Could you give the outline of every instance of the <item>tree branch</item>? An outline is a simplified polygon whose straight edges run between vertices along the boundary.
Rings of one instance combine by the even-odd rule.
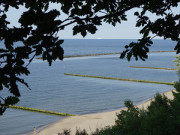
[[[129,11],[129,10],[140,6],[145,2],[151,1],[149,0],[145,0],[147,1],[143,1],[141,2],[128,7],[128,8],[122,10],[118,12],[111,14],[101,16],[97,17],[99,16],[95,16],[90,18],[79,18],[79,20],[83,21],[84,20],[100,20],[113,17],[118,16],[123,14],[127,11]],[[68,23],[60,26],[57,28],[62,29],[63,29],[63,28],[76,22],[77,22],[78,19],[76,19],[75,20]],[[67,18],[66,21],[68,20]]]
[[[28,63],[25,67],[27,68],[30,64],[36,55],[35,53],[31,59],[30,59]]]

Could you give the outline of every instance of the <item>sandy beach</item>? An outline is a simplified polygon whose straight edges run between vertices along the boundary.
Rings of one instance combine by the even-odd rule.
[[[122,108],[114,111],[100,113],[90,114],[75,116],[71,116],[64,119],[56,122],[50,125],[49,125],[38,133],[36,134],[39,135],[57,135],[57,133],[61,133],[64,129],[70,129],[72,134],[72,135],[75,134],[77,128],[78,129],[82,129],[80,130],[87,129],[85,130],[89,132],[88,133],[94,132],[96,129],[97,128],[103,128],[107,126],[111,126],[111,125],[115,124],[116,114],[123,110]],[[151,99],[141,104],[137,105],[137,107],[146,109],[147,107],[153,99]],[[173,99],[172,91],[167,91],[169,92],[162,93],[170,99]]]

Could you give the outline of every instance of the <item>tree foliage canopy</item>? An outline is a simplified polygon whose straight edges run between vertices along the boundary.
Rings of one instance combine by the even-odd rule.
[[[4,47],[0,47],[0,90],[7,88],[13,96],[7,97],[0,97],[1,113],[5,111],[7,105],[17,103],[20,94],[17,82],[23,83],[25,85],[29,88],[28,84],[21,77],[21,75],[29,75],[28,66],[34,58],[36,56],[42,55],[43,60],[47,60],[50,66],[53,60],[59,59],[62,60],[64,51],[61,46],[62,42],[57,35],[59,31],[64,30],[68,25],[74,24],[72,29],[73,35],[80,34],[84,37],[88,33],[94,34],[97,30],[97,26],[100,26],[104,22],[108,23],[114,26],[117,24],[127,20],[126,14],[130,9],[135,9],[134,15],[137,17],[136,26],[141,28],[140,32],[142,35],[142,39],[139,39],[138,42],[133,42],[125,46],[125,50],[121,53],[121,58],[126,57],[129,61],[133,55],[137,61],[139,59],[145,60],[149,51],[149,47],[153,44],[151,34],[162,37],[165,39],[170,39],[177,42],[175,49],[179,54],[180,50],[180,14],[174,14],[171,9],[178,6],[180,0],[70,0],[12,0],[0,0],[0,41],[4,43]],[[21,6],[25,7],[27,10],[23,12],[18,21],[21,25],[19,26],[10,27],[10,23],[7,18],[7,13],[11,7],[18,10]],[[151,20],[147,14],[148,12],[157,16],[157,20]],[[59,9],[48,8],[53,3],[59,5]],[[22,42],[24,46],[15,46],[14,44],[19,41]],[[68,18],[62,18],[62,14],[66,14]],[[23,61],[26,59],[30,60],[28,64]]]

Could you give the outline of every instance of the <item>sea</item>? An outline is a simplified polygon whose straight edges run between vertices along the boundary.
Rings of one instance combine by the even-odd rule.
[[[120,54],[106,55],[92,56],[80,57],[66,58],[62,61],[58,60],[53,62],[51,67],[47,62],[40,59],[36,59],[28,66],[31,73],[29,76],[22,76],[29,85],[32,90],[28,90],[23,84],[19,84],[19,88],[21,93],[20,102],[16,105],[27,107],[72,114],[78,115],[109,111],[119,109],[124,107],[124,100],[132,100],[134,104],[138,104],[148,100],[148,99],[152,98],[158,93],[162,93],[173,89],[173,86],[160,84],[143,83],[104,79],[70,76],[64,75],[64,73],[80,74],[85,75],[99,76],[132,79],[167,82],[174,82],[179,80],[176,71],[172,70],[149,69],[135,68],[129,67],[132,66],[151,67],[170,68],[175,68],[175,64],[174,62],[176,54],[175,52],[153,52],[148,54],[148,59],[145,61],[140,60],[136,61],[133,57],[129,63],[126,59],[120,59]],[[60,116],[50,115],[36,112],[32,112],[14,109],[7,109],[5,113],[0,118],[0,135],[25,135],[33,131],[34,126],[39,130],[40,130],[52,123],[65,118]],[[123,47],[136,39],[65,39],[63,44],[64,54],[66,56],[94,54],[109,53],[119,53],[126,49]],[[155,43],[150,47],[150,51],[174,51],[176,43],[170,40],[165,40],[157,39],[152,41]],[[8,93],[6,89],[0,92],[0,96],[6,96]]]

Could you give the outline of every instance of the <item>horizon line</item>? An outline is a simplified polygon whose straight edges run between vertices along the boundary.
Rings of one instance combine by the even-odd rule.
[[[99,39],[95,38],[59,38],[62,39],[73,39],[74,40],[78,39],[87,40],[85,39],[90,40],[88,39],[97,40],[105,40],[103,39],[107,40],[111,39],[112,40],[124,40],[122,39],[120,39],[116,38],[118,39],[114,39],[108,38],[110,39],[106,38]],[[170,39],[165,39],[159,38],[157,39],[158,38],[152,40],[172,40]],[[127,39],[129,38],[126,39],[125,37],[124,39],[129,40],[138,40],[140,38],[135,39],[135,38],[130,39],[132,38]]]

